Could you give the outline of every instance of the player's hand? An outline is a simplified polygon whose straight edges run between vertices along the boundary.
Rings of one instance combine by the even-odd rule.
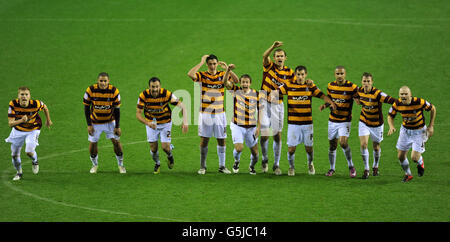
[[[147,124],[146,125],[155,130],[156,128],[156,124],[152,122],[147,122]]]
[[[227,70],[234,70],[235,69],[235,65],[233,64],[229,64],[227,68],[229,69]]]
[[[224,61],[219,61],[218,64],[220,66],[224,69],[226,70],[228,66]]]
[[[275,48],[281,47],[283,44],[283,42],[279,41],[275,41],[272,46]]]
[[[313,87],[314,81],[310,79],[309,79],[307,79],[306,82],[307,86],[311,87],[312,85]]]
[[[269,95],[268,101],[269,100],[271,102],[276,102],[279,94],[277,91],[272,91]]]
[[[21,119],[22,123],[27,123],[28,121],[28,117],[29,116],[25,115],[24,116],[23,115]]]
[[[53,124],[51,120],[47,120],[46,123],[47,128],[50,129],[50,126],[54,125]]]
[[[333,101],[331,105],[330,104],[331,107],[330,108],[332,111],[337,109],[337,106]]]
[[[324,110],[326,107],[325,103],[324,105],[323,103],[319,108],[320,111]]]
[[[201,59],[201,63],[203,63],[203,65],[206,61],[206,59],[210,56],[208,55],[203,55]]]
[[[182,124],[181,129],[182,127],[182,133],[185,134],[188,132],[188,125],[186,124]]]
[[[260,129],[258,126],[255,130],[254,134],[255,138],[258,138],[260,133]]]
[[[121,135],[121,129],[119,128],[114,128],[114,134],[120,137]]]
[[[426,130],[428,138],[429,138],[433,135],[434,131],[434,127],[432,126],[427,127],[427,130]]]
[[[388,136],[392,135],[396,130],[395,127],[389,127]]]
[[[87,127],[88,133],[90,136],[93,136],[95,131],[93,126],[91,125]]]

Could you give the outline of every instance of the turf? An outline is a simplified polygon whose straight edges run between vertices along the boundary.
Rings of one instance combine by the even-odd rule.
[[[444,89],[449,81],[450,5],[449,1],[379,1],[375,3],[360,1],[270,1],[266,0],[188,1],[1,1],[0,5],[0,68],[1,78],[0,101],[4,108],[4,122],[0,129],[1,136],[6,138],[10,131],[6,122],[7,103],[16,97],[18,86],[29,85],[33,98],[43,100],[49,107],[54,125],[50,130],[43,128],[37,149],[41,171],[37,176],[32,174],[30,161],[22,151],[24,179],[13,183],[14,170],[11,163],[9,143],[0,145],[1,160],[0,165],[0,221],[295,221],[450,221],[449,188],[450,163],[446,152],[449,145],[448,107],[450,102]],[[328,111],[319,112],[320,99],[313,99],[315,165],[317,174],[313,177],[307,174],[305,150],[300,146],[296,151],[297,176],[287,177],[286,138],[287,124],[284,129],[281,165],[283,176],[261,173],[259,163],[256,177],[247,173],[249,149],[242,154],[241,173],[234,175],[219,174],[215,140],[210,140],[207,175],[199,176],[199,140],[195,123],[197,111],[194,107],[194,86],[187,74],[188,70],[199,62],[202,55],[213,53],[226,62],[236,64],[237,75],[248,73],[253,77],[253,88],[260,88],[262,72],[262,53],[276,40],[282,40],[288,56],[286,64],[292,68],[301,64],[308,66],[309,75],[323,91],[332,79],[335,65],[347,66],[348,79],[360,85],[360,75],[367,70],[374,75],[375,86],[393,96],[397,96],[399,86],[409,85],[414,95],[428,100],[438,108],[434,135],[427,143],[424,155],[426,176],[418,178],[414,163],[412,167],[414,179],[406,184],[401,183],[402,171],[396,157],[397,133],[384,139],[380,167],[381,176],[362,180],[363,165],[360,157],[357,125],[360,107],[354,106],[351,135],[349,140],[359,178],[350,179],[343,151],[337,149],[337,174],[330,178],[322,175],[329,169],[327,131]],[[136,99],[152,75],[160,77],[163,87],[179,93],[190,108],[190,125],[188,134],[182,134],[180,127],[174,126],[172,132],[175,162],[174,170],[168,170],[161,151],[162,166],[160,175],[154,175],[144,128],[135,118]],[[127,174],[119,174],[110,141],[103,139],[99,142],[99,174],[89,174],[90,165],[86,127],[81,100],[85,89],[94,82],[98,73],[103,71],[111,74],[111,83],[119,88],[122,99],[121,117],[122,136]],[[233,161],[231,133],[228,129],[227,148],[227,165],[230,170]],[[190,101],[182,90],[192,95]],[[271,147],[268,154],[273,162]],[[384,105],[385,117],[389,107]],[[395,124],[400,127],[400,117]]]

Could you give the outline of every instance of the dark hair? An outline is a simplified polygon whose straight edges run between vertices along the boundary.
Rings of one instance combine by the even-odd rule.
[[[300,65],[295,68],[295,72],[303,70],[304,70],[306,74],[307,72],[307,68],[305,66],[301,65]]]
[[[98,79],[100,77],[104,77],[104,76],[108,77],[109,80],[109,74],[105,72],[102,72],[98,74]]]
[[[365,72],[364,72],[362,76],[363,77],[371,77],[372,81],[373,79],[373,77],[371,73]]]
[[[151,86],[149,85],[153,82],[161,82],[159,78],[157,77],[153,77],[149,79],[148,85]]]
[[[30,89],[29,88],[25,86],[22,86],[18,88],[18,92],[22,91],[26,91],[26,90],[30,91]]]
[[[282,49],[278,48],[280,49],[277,49],[275,50],[273,55],[275,56],[275,53],[279,52],[283,52],[285,56],[287,56],[286,51]]]
[[[213,55],[215,54],[210,54],[206,59],[206,63],[210,60],[214,60],[212,59],[218,60],[217,56]]]
[[[239,79],[240,82],[242,78],[248,78],[250,81],[251,84],[252,80],[252,79],[249,74],[245,74],[241,75],[241,77]]]
[[[335,70],[338,69],[344,69],[345,71],[345,67],[341,65],[337,65],[339,66],[336,66]]]

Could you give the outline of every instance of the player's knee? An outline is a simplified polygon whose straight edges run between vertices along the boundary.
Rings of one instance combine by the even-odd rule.
[[[420,153],[414,153],[411,155],[411,159],[415,162],[417,163],[420,159],[421,155]]]
[[[378,152],[380,149],[380,144],[375,142],[373,144],[373,150]]]
[[[399,152],[398,154],[398,158],[400,161],[404,161],[406,158],[406,154],[402,152]]]
[[[308,154],[312,154],[313,152],[313,147],[311,146],[305,146],[305,149]]]
[[[368,144],[366,143],[361,143],[360,147],[362,147],[360,148],[364,150],[368,148]]]
[[[296,149],[295,145],[294,147],[288,147],[288,153],[291,155],[295,153]]]
[[[337,149],[337,141],[335,140],[330,140],[329,145],[330,143],[330,150],[333,151]]]
[[[32,157],[34,156],[34,152],[30,151],[31,152],[26,152],[27,156]]]

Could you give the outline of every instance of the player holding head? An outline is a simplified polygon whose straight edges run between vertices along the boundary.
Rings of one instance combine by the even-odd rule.
[[[285,65],[287,58],[286,53],[283,49],[279,49],[284,43],[276,40],[263,54],[263,77],[261,89],[261,108],[262,114],[261,127],[261,136],[262,166],[263,173],[268,171],[268,139],[271,134],[273,137],[273,143],[274,161],[273,170],[276,175],[281,175],[281,169],[279,168],[279,164],[281,153],[281,135],[284,119],[284,111],[283,96],[278,92],[278,88],[287,82],[292,82],[294,79],[294,71]],[[270,101],[268,98],[273,91],[278,97],[274,101],[272,97]],[[270,55],[273,51],[273,61],[271,60]],[[272,134],[270,131],[271,128]]]
[[[251,88],[251,77],[247,74],[242,75],[239,80],[240,86],[236,85],[228,79],[229,73],[236,67],[232,64],[227,66],[225,77],[226,82],[225,83],[227,89],[232,91],[234,104],[234,113],[233,120],[230,124],[234,147],[233,154],[235,161],[233,168],[233,173],[238,173],[239,169],[241,153],[244,147],[244,142],[250,148],[251,154],[251,161],[249,167],[250,174],[255,175],[256,173],[254,167],[258,160],[258,139],[260,131],[259,104],[259,92]],[[258,115],[258,119],[256,119],[256,115]]]
[[[295,163],[294,165],[296,146],[302,143],[305,145],[307,156],[309,174],[314,175],[315,171],[313,163],[313,127],[312,110],[311,106],[313,97],[321,98],[335,110],[336,106],[328,96],[324,95],[322,91],[313,83],[308,84],[306,79],[307,75],[307,70],[305,66],[297,66],[295,70],[295,78],[293,82],[287,82],[283,85],[279,87],[281,93],[288,96],[288,137],[287,139],[288,151],[287,155],[290,167],[288,173],[289,176],[295,176]]]
[[[89,148],[90,154],[90,158],[92,162],[92,168],[90,169],[90,173],[96,173],[98,168],[98,150],[97,143],[102,133],[105,132],[107,138],[110,139],[113,145],[120,173],[126,173],[126,170],[123,164],[123,150],[119,139],[121,135],[120,122],[120,109],[121,101],[119,91],[116,87],[110,84],[109,75],[105,72],[101,72],[97,78],[97,83],[90,86],[86,89],[83,100],[88,133],[88,139],[90,142]]]
[[[188,72],[188,76],[195,82],[200,83],[201,93],[201,105],[199,115],[198,134],[201,138],[200,147],[200,167],[198,174],[204,175],[207,167],[206,164],[206,159],[208,151],[208,145],[210,137],[215,137],[217,140],[217,152],[219,160],[219,172],[227,174],[231,173],[225,166],[226,148],[225,144],[226,132],[226,117],[224,107],[224,78],[225,72],[217,70],[217,66],[220,64],[222,68],[226,68],[226,64],[223,62],[219,62],[217,57],[212,54],[210,55],[204,55],[201,59],[200,63],[196,65]],[[207,71],[198,71],[205,63],[208,69]],[[230,76],[236,81],[238,80],[237,76],[232,72],[230,72]]]
[[[359,125],[359,130],[358,128],[360,143],[360,148],[364,165],[364,172],[362,178],[366,180],[369,176],[369,155],[368,146],[369,136],[372,140],[373,146],[373,154],[374,160],[372,168],[374,177],[379,175],[378,168],[381,152],[380,144],[383,139],[384,121],[382,111],[382,103],[394,104],[395,99],[386,94],[373,86],[373,78],[371,73],[364,72],[362,76],[362,85],[358,89],[358,97],[357,99],[361,105],[361,109]]]
[[[161,88],[161,83],[160,79],[156,77],[152,77],[149,81],[149,88],[140,93],[137,104],[136,115],[137,120],[146,125],[147,140],[150,144],[150,153],[154,161],[155,161],[154,174],[160,174],[160,164],[158,148],[158,139],[160,139],[162,148],[167,155],[169,169],[172,169],[174,165],[174,159],[172,154],[171,141],[171,131],[172,123],[171,116],[172,112],[169,106],[169,104],[177,106],[182,109],[183,117],[182,132],[186,134],[188,130],[187,115],[186,109],[183,103],[171,92],[165,88]],[[142,113],[144,113],[145,119],[142,114]]]
[[[436,109],[434,105],[421,98],[413,97],[410,88],[406,86],[402,86],[399,91],[399,98],[392,106],[389,111],[388,121],[389,127],[388,135],[392,135],[396,131],[394,121],[396,114],[400,113],[403,119],[398,140],[396,147],[398,151],[398,157],[400,164],[405,172],[405,175],[402,181],[407,182],[413,178],[407,157],[408,150],[412,148],[411,158],[417,165],[419,178],[424,175],[424,163],[422,153],[425,152],[425,141],[434,134],[434,123],[436,115]],[[424,109],[426,111],[430,111],[430,121],[428,127],[425,124],[425,117],[423,113]]]
[[[332,176],[335,172],[336,154],[337,144],[339,143],[344,153],[347,160],[350,173],[350,177],[354,178],[356,175],[356,170],[352,161],[352,156],[350,147],[348,145],[348,138],[350,134],[352,114],[353,98],[357,98],[357,85],[354,84],[346,79],[346,69],[342,66],[337,66],[334,71],[335,77],[335,81],[328,83],[327,93],[331,100],[336,104],[337,108],[331,110],[329,117],[328,128],[328,137],[330,146],[329,153],[330,170],[326,174],[326,176]],[[329,105],[324,103],[319,109],[322,110]]]
[[[35,150],[38,145],[38,139],[42,125],[42,121],[38,113],[40,111],[44,111],[46,118],[46,125],[49,129],[52,124],[48,108],[42,101],[31,99],[30,89],[24,86],[18,89],[18,98],[9,102],[8,117],[8,124],[12,129],[9,136],[5,141],[11,144],[11,150],[12,162],[17,172],[13,179],[14,180],[20,180],[23,174],[21,164],[20,152],[24,142],[26,146],[25,149],[27,156],[31,158],[32,162],[32,172],[38,175],[39,169],[37,154]]]

